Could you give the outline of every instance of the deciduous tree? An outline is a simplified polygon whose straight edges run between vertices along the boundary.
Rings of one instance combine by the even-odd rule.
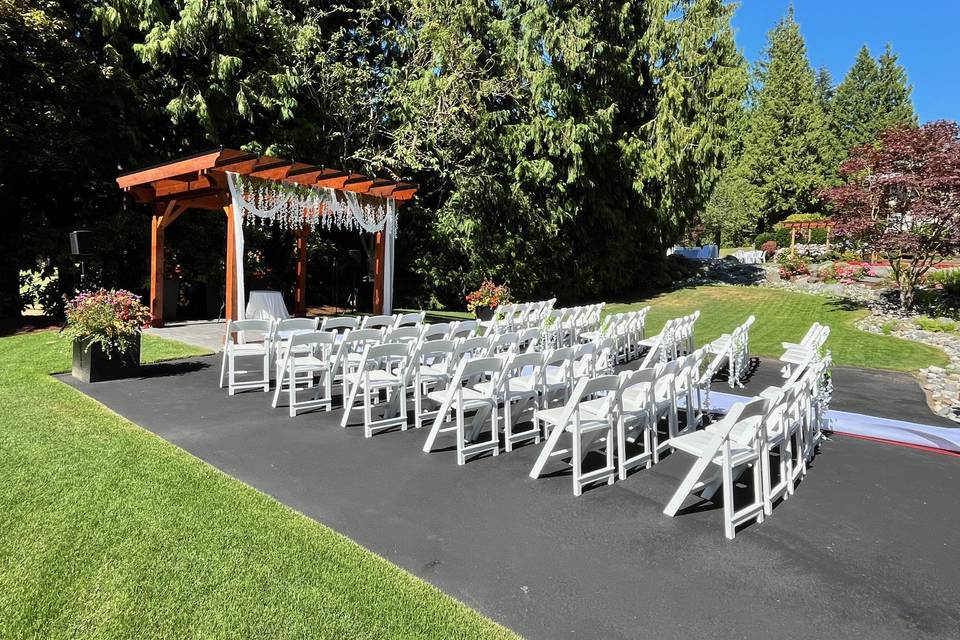
[[[918,127],[900,126],[882,132],[876,145],[867,144],[856,149],[839,169],[846,183],[823,192],[823,196],[836,208],[837,233],[866,243],[890,262],[892,271],[899,285],[901,303],[906,308],[912,307],[915,288],[929,269],[940,260],[960,249],[960,127],[956,122],[938,121]]]

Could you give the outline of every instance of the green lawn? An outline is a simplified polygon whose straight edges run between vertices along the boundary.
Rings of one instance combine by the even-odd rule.
[[[347,539],[233,479],[127,421],[47,374],[69,368],[67,349],[53,332],[40,332],[0,339],[0,638],[334,638],[343,639],[515,637],[511,633]],[[196,350],[146,335],[142,346],[146,361],[188,355]]]
[[[646,331],[651,335],[660,330],[666,320],[700,309],[701,315],[696,327],[698,344],[702,344],[730,331],[752,314],[757,317],[750,334],[750,348],[753,355],[777,357],[783,353],[781,342],[799,340],[813,322],[818,321],[831,327],[831,333],[827,343],[836,364],[850,366],[909,371],[932,365],[944,365],[947,361],[946,355],[938,349],[892,337],[869,334],[854,328],[853,323],[869,313],[864,309],[848,309],[830,298],[775,289],[716,285],[677,290],[634,303],[607,304],[605,312],[615,313],[651,305]]]

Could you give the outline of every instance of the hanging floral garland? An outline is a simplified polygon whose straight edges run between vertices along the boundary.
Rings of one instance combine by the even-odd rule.
[[[386,225],[392,207],[388,199],[361,195],[353,192],[336,190],[329,188],[285,183],[228,173],[228,181],[232,195],[239,203],[244,224],[262,227],[269,222],[287,230],[301,229],[307,223],[313,228],[336,228],[371,233],[380,232],[389,226],[391,233],[395,234],[396,225]]]

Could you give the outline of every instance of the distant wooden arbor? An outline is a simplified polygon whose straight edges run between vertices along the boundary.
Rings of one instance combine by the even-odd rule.
[[[806,231],[806,237],[809,244],[813,229],[826,228],[826,245],[828,250],[830,248],[832,233],[834,225],[833,220],[826,220],[804,221],[785,222],[779,223],[785,228],[790,229],[791,235],[791,252],[795,248],[797,231]]]
[[[236,210],[228,174],[292,185],[322,188],[393,201],[394,206],[412,200],[417,190],[416,185],[232,149],[218,148],[120,174],[117,179],[118,186],[133,197],[134,201],[152,206],[151,243],[150,308],[155,327],[163,325],[165,231],[180,215],[191,209],[223,211],[227,216],[225,317],[229,319],[241,318],[244,301],[238,299],[237,271],[238,263],[236,234],[244,212]],[[374,232],[374,279],[373,308],[376,313],[383,311],[385,295],[386,278],[392,278],[392,238],[387,230]],[[307,237],[312,227],[304,221],[294,232],[296,236],[297,266],[294,290],[294,313],[302,316],[306,311]],[[325,216],[327,211],[315,211],[313,216]],[[244,281],[240,273],[240,288]]]

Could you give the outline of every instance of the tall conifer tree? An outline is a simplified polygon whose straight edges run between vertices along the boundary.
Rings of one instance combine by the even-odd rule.
[[[766,52],[756,71],[757,85],[752,97],[753,107],[741,162],[742,175],[755,191],[755,200],[768,223],[774,223],[793,213],[816,211],[820,207],[816,194],[828,182],[827,177],[832,169],[830,136],[802,36],[791,6],[787,14],[770,33]]]

